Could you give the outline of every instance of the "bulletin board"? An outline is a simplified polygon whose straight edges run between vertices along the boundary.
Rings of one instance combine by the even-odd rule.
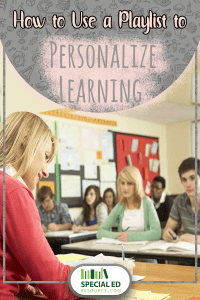
[[[37,189],[43,185],[47,185],[54,189],[55,195],[54,197],[56,201],[65,203],[70,207],[81,207],[82,205],[85,189],[90,185],[98,185],[102,196],[105,188],[112,187],[116,194],[116,187],[117,171],[114,150],[114,134],[108,131],[104,128],[100,128],[84,125],[79,123],[75,124],[63,119],[50,120],[43,117],[44,120],[51,129],[57,140],[57,151],[55,160],[49,164],[50,168],[48,178],[42,178],[37,186]]]
[[[144,190],[146,195],[150,196],[151,192],[150,188],[154,177],[158,176],[160,172],[159,163],[159,139],[155,137],[149,137],[138,135],[119,133],[115,133],[116,160],[117,170],[117,174],[126,166],[131,165],[136,167],[140,170],[143,180],[143,184]]]

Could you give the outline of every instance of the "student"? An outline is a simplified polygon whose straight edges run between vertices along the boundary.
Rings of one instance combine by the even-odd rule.
[[[116,204],[116,197],[114,192],[112,188],[108,188],[104,191],[103,198],[103,202],[107,205],[108,209],[108,214],[110,214],[110,213]]]
[[[103,237],[116,238],[121,241],[127,242],[129,241],[156,240],[160,239],[161,235],[161,229],[159,220],[155,209],[151,200],[146,196],[144,196],[143,189],[143,183],[141,175],[139,170],[136,167],[126,166],[120,173],[117,180],[117,188],[120,201],[114,208],[109,215],[107,219],[100,228],[97,233],[97,238],[99,239]],[[111,232],[110,230],[117,220],[119,219],[118,232]]]
[[[35,188],[39,180],[43,177],[48,177],[47,165],[53,158],[55,154],[56,143],[51,131],[43,120],[38,116],[28,112],[15,112],[6,118],[5,134],[6,176],[5,174],[6,196],[5,202],[6,206],[6,215],[5,257],[6,265],[5,274],[7,283],[3,283],[3,264],[0,265],[0,299],[13,299],[20,295],[20,292],[30,288],[27,284],[11,283],[13,282],[29,280],[28,274],[32,281],[67,281],[70,272],[72,268],[59,262],[57,258],[53,253],[45,237],[41,227],[39,215],[32,192]],[[46,297],[50,300],[78,299],[69,288],[68,284],[52,284],[42,283],[37,285]],[[3,168],[3,123],[0,126],[0,167]],[[0,261],[3,262],[3,221],[0,226]],[[0,179],[1,191],[3,190],[3,171],[0,171]],[[0,204],[3,208],[3,193],[0,193]],[[0,209],[0,219],[3,220],[3,209]]]
[[[161,225],[162,229],[165,226],[168,219],[171,207],[173,203],[173,202],[164,192],[166,184],[165,185],[165,180],[164,178],[160,176],[156,176],[153,180],[151,188],[152,189],[152,193],[151,197],[152,199],[159,218]]]
[[[39,213],[41,220],[41,227],[45,233],[48,229],[52,231],[63,230],[70,230],[72,226],[72,223],[67,204],[63,203],[59,203],[56,201],[54,201],[54,196],[50,187],[46,186],[43,186],[38,190],[37,195],[37,199],[40,203],[40,205],[38,208]]]
[[[99,228],[103,223],[107,217],[108,215],[108,211],[107,207],[105,203],[101,201],[100,192],[99,187],[95,186],[96,185],[92,185],[86,188],[84,199],[83,202],[83,209],[81,213],[77,219],[75,224],[72,226],[72,230],[76,232],[76,231],[83,230],[95,231],[99,229]]]
[[[162,237],[165,241],[171,242],[173,241],[173,237],[176,238],[176,235],[174,231],[178,225],[179,221],[181,221],[184,232],[185,233],[179,236],[178,241],[185,241],[195,243],[195,158],[190,157],[184,160],[179,167],[178,170],[181,182],[185,191],[185,192],[177,196],[172,207],[168,220],[163,232]],[[200,160],[197,160],[197,191],[198,227],[198,236],[197,243],[200,244]]]

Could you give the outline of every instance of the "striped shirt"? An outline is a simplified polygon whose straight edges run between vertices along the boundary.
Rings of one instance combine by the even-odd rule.
[[[54,201],[54,208],[51,213],[51,215],[44,209],[42,205],[39,205],[38,208],[39,213],[41,220],[41,224],[46,226],[47,227],[50,223],[61,224],[72,223],[68,208],[68,205],[64,203],[60,203],[56,201]]]
[[[169,217],[175,221],[177,222],[181,221],[185,233],[194,234],[195,234],[195,215],[193,211],[192,210],[190,200],[186,193],[182,193],[184,194],[180,194],[174,201],[174,203],[171,209]],[[197,221],[198,219],[197,227],[198,231],[197,234],[200,235],[200,210],[199,208],[197,215]]]

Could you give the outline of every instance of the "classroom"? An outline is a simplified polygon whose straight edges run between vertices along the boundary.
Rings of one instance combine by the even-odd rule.
[[[166,179],[165,193],[170,196],[176,196],[184,192],[178,173],[180,163],[187,158],[195,156],[195,131],[194,78],[194,59],[192,59],[188,67],[172,86],[154,100],[132,109],[115,113],[93,113],[81,112],[65,108],[44,98],[33,89],[27,89],[24,81],[15,82],[15,71],[8,60],[7,86],[14,87],[6,90],[6,117],[16,111],[30,111],[41,117],[48,125],[57,139],[58,144],[55,158],[49,165],[49,177],[40,180],[33,192],[34,197],[37,201],[37,190],[43,186],[51,187],[56,201],[67,204],[72,222],[81,214],[84,194],[87,187],[91,185],[96,185],[100,187],[100,193],[102,198],[104,190],[110,187],[117,193],[117,176],[123,168],[129,165],[136,166],[140,170],[143,180],[144,193],[150,197],[153,178],[160,175]],[[188,299],[193,296],[199,296],[199,280],[197,284],[195,267],[178,263],[181,261],[194,263],[195,255],[191,251],[179,252],[146,251],[140,250],[146,244],[124,244],[126,258],[134,257],[136,267],[133,271],[135,275],[144,276],[145,284],[133,283],[132,289],[140,291],[150,291],[155,294],[155,299],[167,299],[167,295],[173,299]],[[56,231],[46,233],[47,241],[60,242],[62,254],[75,253],[87,256],[95,256],[101,254],[117,257],[121,257],[121,244],[98,244],[94,233],[88,232],[85,237],[79,233],[72,233],[64,235],[61,230],[56,237]],[[26,88],[26,93],[22,97],[21,101],[13,104],[13,95],[19,93]],[[2,79],[0,77],[1,99],[3,104],[2,85]],[[139,295],[137,299],[151,299],[145,298],[145,294]],[[169,286],[165,281],[178,282]],[[3,115],[3,110],[1,105],[1,118]],[[154,263],[150,262],[154,258]]]

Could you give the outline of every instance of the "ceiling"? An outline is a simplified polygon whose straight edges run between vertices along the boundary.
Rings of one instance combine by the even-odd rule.
[[[123,116],[131,117],[148,121],[153,122],[165,124],[170,123],[180,122],[187,121],[194,121],[195,119],[195,105],[187,105],[175,103],[165,102],[160,102],[153,104],[135,108],[124,111],[117,112],[116,114]]]
[[[154,99],[140,106],[124,111],[117,112],[116,114],[123,116],[131,117],[148,121],[165,124],[178,122],[189,121],[195,121],[195,106],[191,100],[192,98],[194,103],[194,94],[192,96],[192,91],[194,92],[194,85],[195,63],[195,57],[193,57],[188,66],[178,79],[166,90]],[[200,91],[200,83],[197,89]],[[200,77],[198,74],[199,78],[199,83],[200,81]],[[198,65],[200,66],[200,62]],[[200,55],[199,58],[200,61]]]

